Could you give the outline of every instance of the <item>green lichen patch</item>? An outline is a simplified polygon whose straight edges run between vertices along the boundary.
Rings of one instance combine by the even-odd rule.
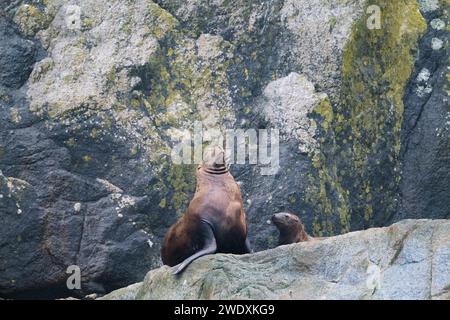
[[[175,165],[168,162],[163,162],[163,168],[157,178],[157,182],[151,186],[151,191],[156,192],[159,194],[160,201],[158,207],[172,213],[176,213],[177,216],[181,216],[185,211],[194,192],[196,187],[196,165]]]
[[[365,227],[371,226],[374,213],[381,211],[387,215],[395,209],[395,199],[399,182],[398,157],[400,149],[400,132],[403,119],[403,98],[406,85],[414,66],[414,52],[419,36],[426,30],[426,23],[420,13],[417,2],[413,0],[392,1],[386,0],[370,1],[381,8],[382,18],[382,28],[370,30],[366,24],[367,17],[363,15],[353,28],[352,36],[344,50],[342,70],[342,85],[339,100],[333,111],[326,103],[319,105],[314,111],[322,117],[322,130],[332,129],[322,144],[322,151],[313,157],[313,165],[317,170],[318,177],[312,177],[312,190],[309,194],[309,201],[318,203],[320,209],[314,223],[313,229],[316,234],[331,233],[330,227],[326,224],[339,218],[342,232],[350,230],[353,217],[357,221],[366,221]]]
[[[162,39],[166,34],[178,26],[178,22],[176,18],[175,18],[167,11],[163,9],[156,3],[150,2],[149,5],[149,18],[148,22],[146,26],[148,31],[158,39]]]
[[[330,101],[329,98],[325,98],[314,108],[313,112],[319,115],[322,119],[321,118],[321,123],[322,129],[326,132],[331,124],[334,118],[333,109]]]
[[[40,30],[47,28],[53,19],[54,16],[53,7],[47,8],[42,1],[38,1],[34,4],[22,4],[17,10],[13,18],[14,21],[19,27],[24,34],[28,36],[33,36]]]

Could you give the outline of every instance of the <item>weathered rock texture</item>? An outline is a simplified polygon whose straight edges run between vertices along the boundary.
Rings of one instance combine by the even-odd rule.
[[[163,234],[185,209],[195,187],[195,165],[174,165],[169,155],[177,137],[199,120],[206,129],[280,128],[280,169],[276,175],[261,176],[261,166],[233,165],[232,172],[241,185],[249,223],[250,237],[257,251],[275,246],[276,230],[265,223],[275,211],[293,211],[303,219],[310,234],[331,235],[382,225],[407,217],[449,218],[449,174],[448,37],[446,1],[404,0],[343,1],[303,0],[246,1],[110,0],[7,0],[0,3],[0,191],[0,296],[60,296],[74,293],[66,291],[67,266],[80,265],[84,292],[106,292],[140,280],[149,269],[160,266],[159,250]],[[368,30],[366,9],[370,3],[381,7],[381,29]]]
[[[306,242],[284,246],[250,255],[240,256],[222,254],[204,257],[195,262],[179,277],[172,275],[169,267],[163,267],[149,272],[143,282],[115,291],[101,299],[450,299],[450,220],[405,220],[389,227],[372,229],[310,242]]]

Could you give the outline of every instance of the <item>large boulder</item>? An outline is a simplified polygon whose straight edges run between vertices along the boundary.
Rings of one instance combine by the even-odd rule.
[[[180,276],[171,275],[171,268],[166,266],[149,272],[143,281],[113,292],[101,298],[106,300],[177,299],[450,299],[450,220],[405,220],[389,227],[372,229],[329,238],[284,246],[250,255],[226,255],[222,254],[206,256],[196,261]]]

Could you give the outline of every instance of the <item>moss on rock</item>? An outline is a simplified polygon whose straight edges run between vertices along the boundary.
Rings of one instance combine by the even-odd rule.
[[[395,207],[395,198],[400,179],[398,167],[398,158],[401,140],[400,133],[403,116],[403,98],[406,86],[414,66],[414,52],[419,36],[426,30],[426,23],[419,11],[418,3],[413,0],[390,1],[386,0],[378,0],[370,2],[381,7],[382,29],[369,29],[366,24],[367,16],[363,15],[353,28],[352,36],[344,50],[342,69],[342,84],[339,101],[333,111],[325,101],[314,110],[322,117],[322,130],[327,131],[329,125],[333,132],[324,138],[321,151],[313,156],[312,163],[318,174],[318,178],[312,176],[308,201],[319,206],[320,210],[316,217],[313,229],[316,234],[333,233],[328,222],[339,219],[342,233],[350,230],[353,217],[357,221],[365,221],[365,228],[372,225],[372,217],[376,209],[389,214]],[[382,185],[386,187],[380,192]]]
[[[54,14],[53,9],[51,6],[48,8],[44,5],[47,5],[47,1],[41,4],[39,0],[36,5],[32,4],[22,4],[17,10],[14,16],[13,20],[20,28],[23,33],[28,36],[33,36],[40,30],[47,28],[51,22],[53,18]]]

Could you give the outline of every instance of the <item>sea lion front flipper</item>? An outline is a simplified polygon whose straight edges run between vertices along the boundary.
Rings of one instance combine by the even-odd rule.
[[[204,241],[204,245],[203,249],[197,252],[183,261],[183,262],[174,267],[176,270],[172,273],[175,275],[179,273],[185,269],[191,262],[200,257],[206,255],[215,253],[217,249],[217,245],[212,226],[207,220],[201,219],[201,226],[202,234],[205,238]]]

